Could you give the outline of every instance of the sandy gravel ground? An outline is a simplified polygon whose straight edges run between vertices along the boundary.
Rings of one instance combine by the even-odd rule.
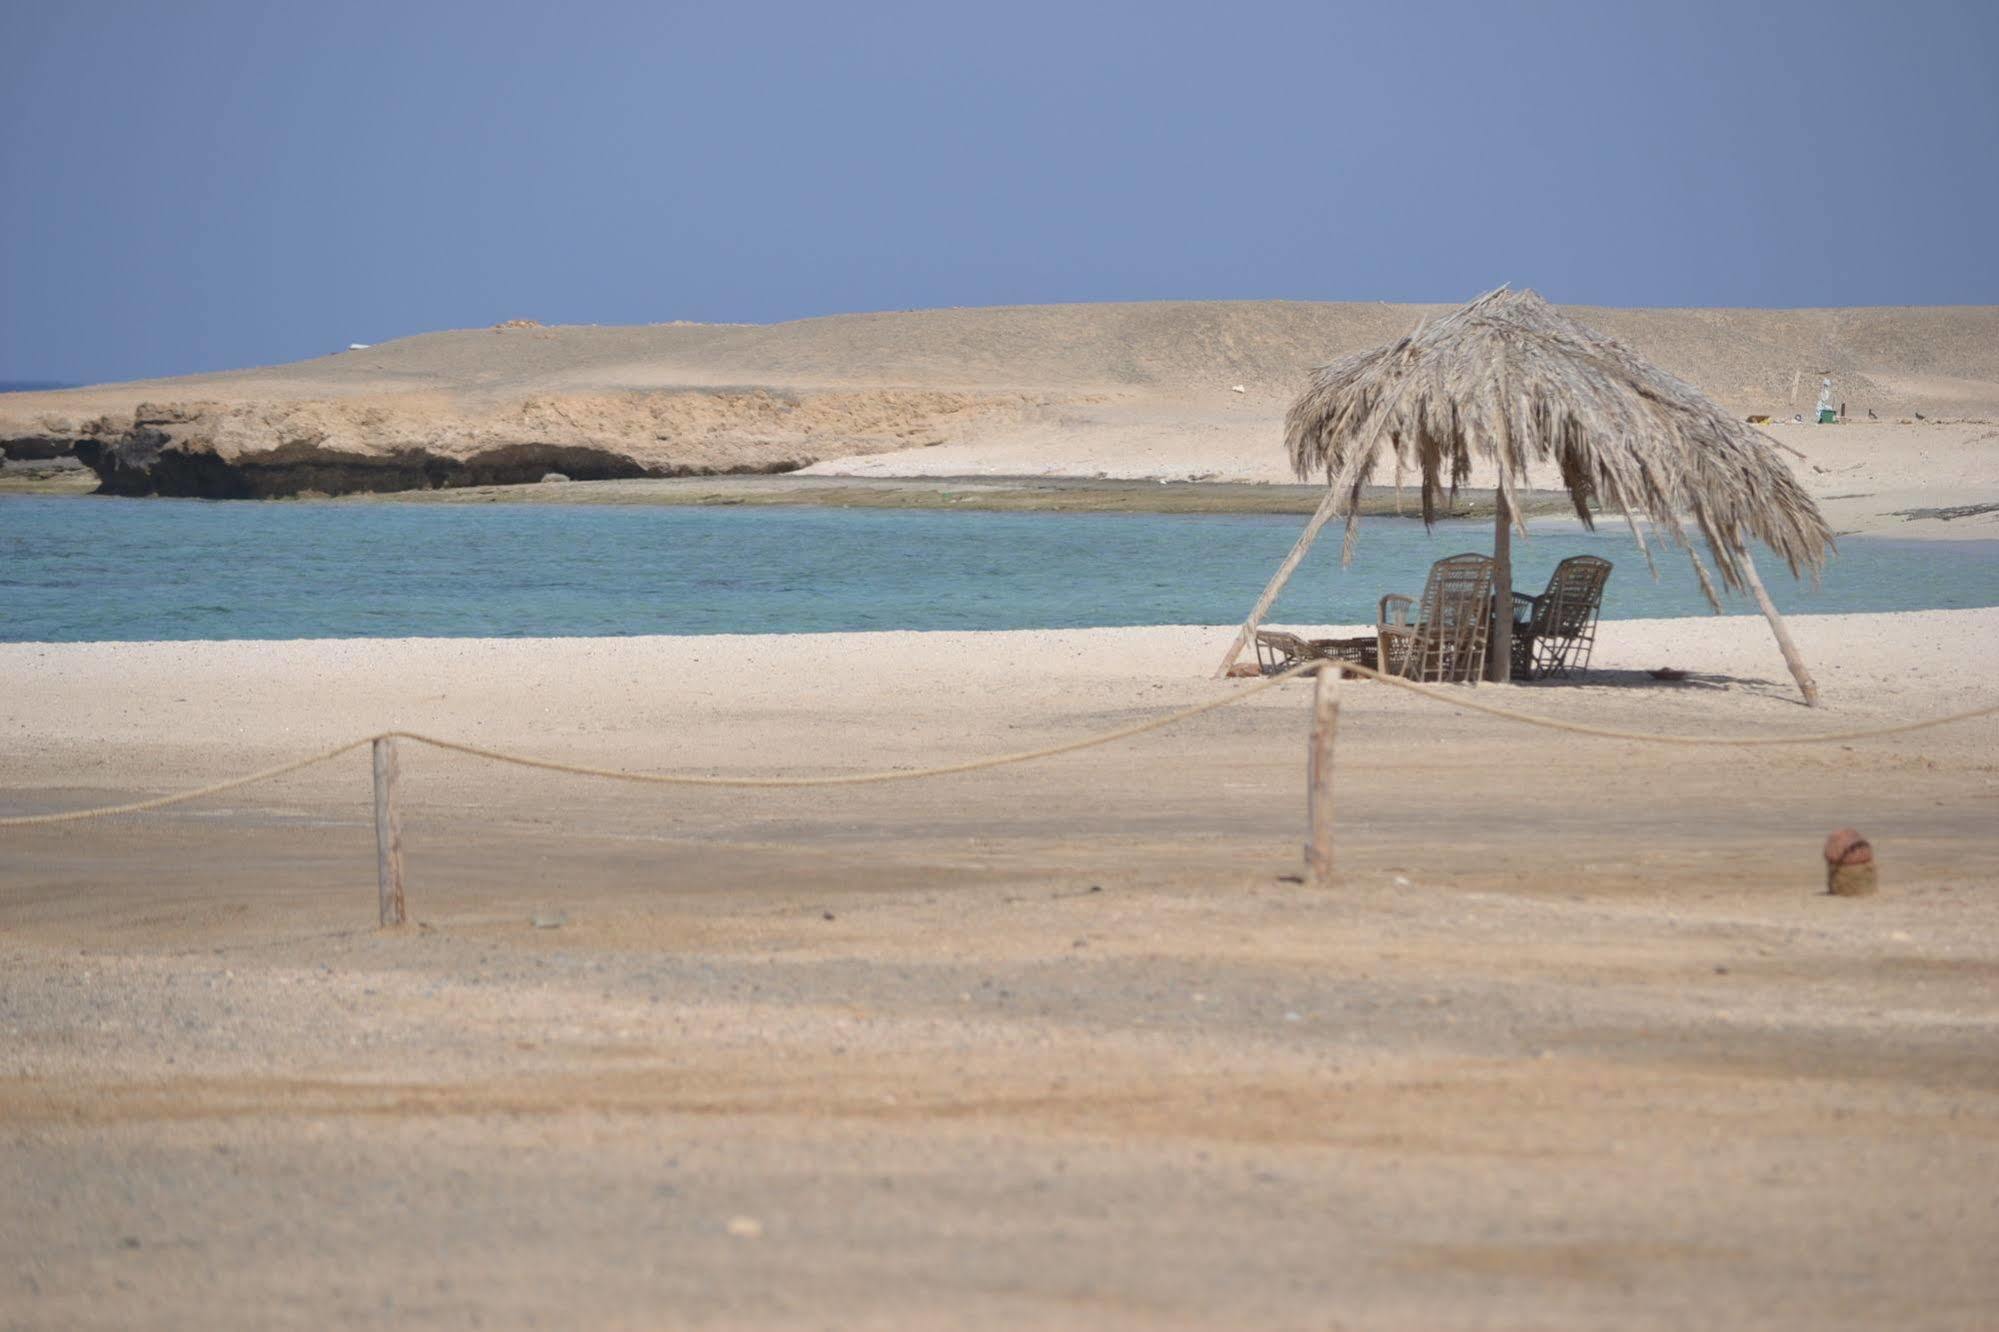
[[[1172,731],[1034,766],[906,785],[791,792],[664,791],[512,771],[427,751],[405,753],[412,927],[378,934],[362,757],[177,811],[0,837],[0,1327],[1988,1327],[1999,1304],[1999,722],[1814,749],[1681,750],[1556,735],[1349,684],[1338,760],[1341,878],[1328,889],[1296,883],[1307,688],[1290,685]],[[1244,688],[1206,679],[1225,631],[1147,630],[674,639],[0,646],[0,814],[69,807],[211,779],[391,724],[633,769],[786,774],[894,767],[1033,746]],[[1757,619],[1610,623],[1590,685],[1480,688],[1473,697],[1548,714],[1678,733],[1804,733],[1998,702],[1999,611],[1799,619],[1830,708],[1800,708]],[[1875,839],[1885,885],[1871,900],[1825,898],[1818,842],[1850,821]],[[1695,673],[1671,687],[1641,673],[1667,663]]]

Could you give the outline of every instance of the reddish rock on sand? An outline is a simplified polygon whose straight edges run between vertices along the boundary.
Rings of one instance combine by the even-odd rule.
[[[1840,828],[1827,837],[1824,848],[1827,871],[1828,892],[1834,895],[1861,896],[1873,894],[1877,886],[1876,869],[1871,843],[1854,828]]]

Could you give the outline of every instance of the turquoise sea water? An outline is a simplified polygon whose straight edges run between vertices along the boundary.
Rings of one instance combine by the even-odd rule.
[[[423,506],[0,496],[0,641],[433,636],[545,636],[794,632],[887,629],[995,629],[1238,622],[1302,528],[1302,517],[979,513],[770,507],[658,508],[551,505]],[[1999,542],[1927,542],[1847,538],[1818,590],[1799,584],[1767,553],[1760,564],[1781,608],[1802,613],[1999,605]],[[1489,524],[1366,520],[1353,565],[1340,569],[1336,529],[1319,544],[1278,605],[1274,622],[1368,623],[1382,592],[1419,592],[1428,563],[1446,554],[1490,549]],[[1662,551],[1656,583],[1624,530],[1592,534],[1552,521],[1515,549],[1515,586],[1538,592],[1555,562],[1569,553],[1601,553],[1616,563],[1603,610],[1607,618],[1656,617],[1706,613],[1684,555]]]

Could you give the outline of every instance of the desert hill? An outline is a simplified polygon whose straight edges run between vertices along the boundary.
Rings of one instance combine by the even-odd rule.
[[[580,478],[841,467],[865,454],[870,472],[894,471],[908,450],[913,472],[994,470],[980,460],[1022,457],[1033,471],[1126,474],[1125,451],[1154,449],[1183,475],[1262,473],[1238,460],[1276,451],[1275,424],[1312,365],[1399,336],[1443,306],[1222,300],[953,309],[834,316],[775,325],[517,326],[425,334],[283,366],[0,397],[0,444],[12,458],[75,453],[115,491],[249,496],[531,480],[552,469]],[[1571,308],[1574,313],[1742,412],[1809,412],[1825,370],[1853,416],[1999,417],[1999,307],[1791,310]]]

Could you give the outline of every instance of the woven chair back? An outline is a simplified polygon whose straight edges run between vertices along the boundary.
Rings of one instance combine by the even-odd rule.
[[[1418,609],[1415,677],[1440,682],[1474,681],[1483,670],[1490,623],[1495,566],[1492,558],[1468,552],[1437,561],[1430,570]]]
[[[1490,598],[1494,567],[1492,559],[1474,554],[1462,554],[1437,561],[1430,570],[1422,598],[1418,623],[1426,628],[1454,631],[1477,617],[1490,614]]]
[[[1571,556],[1561,561],[1552,575],[1547,590],[1536,606],[1533,631],[1537,637],[1572,638],[1582,633],[1596,616],[1612,563],[1597,556]]]
[[[1589,665],[1605,585],[1612,567],[1609,561],[1593,556],[1574,556],[1563,560],[1552,574],[1546,591],[1534,601],[1529,622],[1516,628],[1512,673],[1516,679],[1567,677]]]

